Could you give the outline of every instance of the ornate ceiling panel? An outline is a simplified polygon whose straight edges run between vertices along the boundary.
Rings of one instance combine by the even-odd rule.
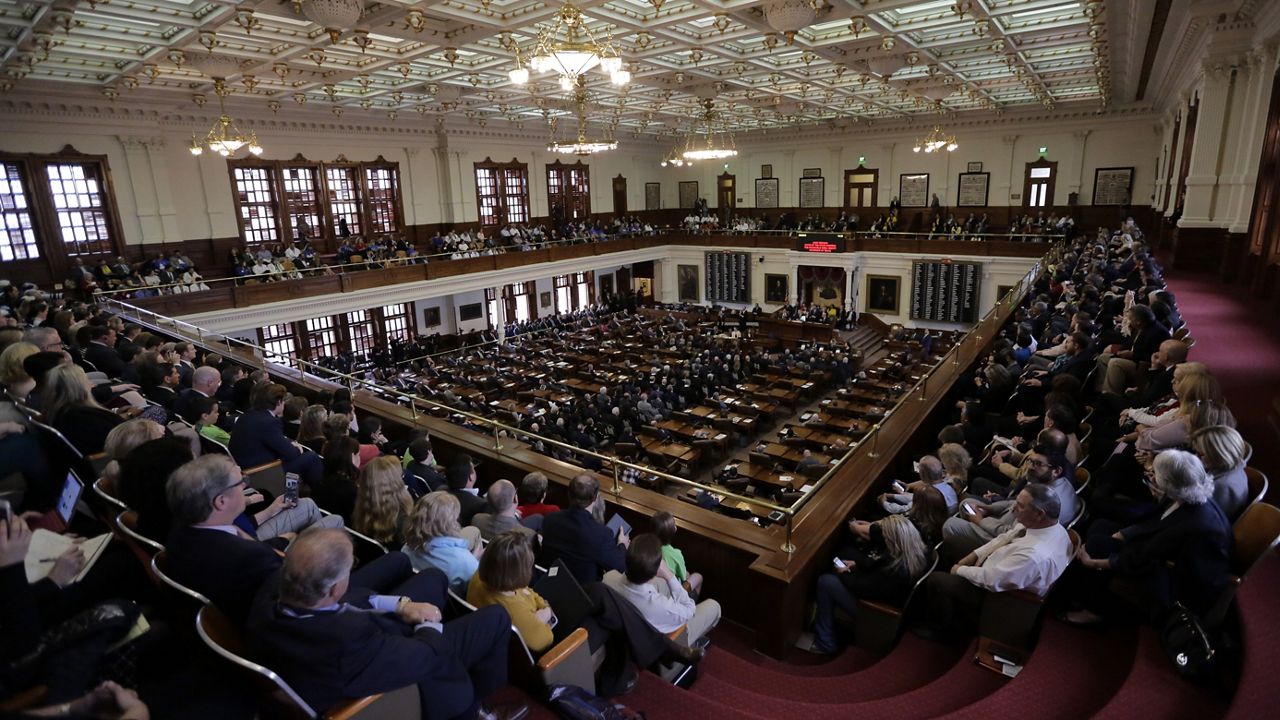
[[[610,38],[619,48],[633,82],[620,89],[599,72],[586,75],[594,122],[611,124],[619,131],[659,134],[687,131],[705,99],[714,99],[724,125],[739,133],[813,122],[851,122],[1082,103],[1111,103],[1107,17],[1102,0],[586,0],[578,4],[595,36]],[[133,94],[172,101],[176,110],[212,100],[216,77],[223,79],[231,110],[257,104],[278,113],[377,113],[408,122],[415,115],[535,128],[572,112],[570,98],[549,76],[535,74],[528,86],[514,85],[509,78],[518,46],[525,53],[562,5],[555,0],[434,0],[429,2],[365,1],[357,23],[328,29],[308,19],[304,1],[142,0],[53,1],[0,0],[0,90],[66,83],[92,87],[121,103]]]

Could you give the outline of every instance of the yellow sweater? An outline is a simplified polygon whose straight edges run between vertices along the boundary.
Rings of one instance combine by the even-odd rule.
[[[551,627],[536,616],[536,612],[549,606],[546,600],[528,586],[513,592],[496,592],[487,587],[476,572],[471,579],[468,587],[467,600],[478,608],[496,604],[503,606],[508,612],[514,625],[518,630],[531,651],[537,654],[546,650],[553,644],[553,635]]]

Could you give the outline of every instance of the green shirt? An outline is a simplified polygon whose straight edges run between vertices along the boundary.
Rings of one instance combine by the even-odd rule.
[[[225,431],[215,425],[210,424],[200,425],[199,430],[200,434],[224,445],[228,445],[230,441],[230,435]]]
[[[687,579],[688,573],[682,551],[671,545],[663,545],[662,550],[663,560],[670,571],[675,575],[676,579],[683,583]]]

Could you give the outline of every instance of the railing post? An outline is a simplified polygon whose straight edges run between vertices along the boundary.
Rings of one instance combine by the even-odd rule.
[[[620,497],[622,491],[620,479],[620,468],[619,464],[616,460],[612,463],[613,471],[613,486],[612,491],[615,497]]]
[[[788,554],[795,553],[796,547],[793,542],[793,513],[788,510],[785,514],[786,519],[785,526],[785,539],[783,544],[780,549]]]
[[[878,437],[881,424],[877,423],[872,430],[872,439],[871,437],[872,445],[870,451],[868,454],[868,458],[875,459],[881,455],[877,452],[878,442]]]
[[[418,415],[416,405],[416,400],[412,397],[410,397],[410,405],[412,417],[416,422]]]
[[[496,424],[493,427],[494,444],[493,449],[496,451],[501,451],[503,447],[500,442],[499,429]]]
[[[922,377],[920,393],[918,399],[920,402],[924,402],[927,398],[927,385],[932,371],[929,371]]]

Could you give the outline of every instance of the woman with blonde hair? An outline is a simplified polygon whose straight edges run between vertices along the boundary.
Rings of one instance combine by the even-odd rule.
[[[385,545],[394,546],[402,544],[406,525],[413,508],[412,499],[403,481],[402,471],[398,460],[392,456],[382,456],[369,463],[361,470],[353,514],[353,528]]]
[[[123,421],[122,417],[98,404],[91,395],[93,385],[81,368],[73,364],[59,366],[47,372],[42,393],[42,410],[47,422],[62,433],[83,456],[102,452],[108,433]]]
[[[1213,497],[1228,519],[1233,521],[1244,510],[1249,499],[1248,481],[1245,469],[1248,460],[1245,441],[1236,429],[1227,425],[1208,425],[1192,432],[1189,439],[1191,448],[1202,461],[1205,471],[1211,476],[1214,486]]]
[[[104,443],[103,452],[110,460],[101,475],[110,482],[114,482],[118,479],[121,461],[135,448],[151,440],[159,439],[165,435],[165,429],[154,421],[142,418],[136,418],[119,424],[109,432]]]
[[[1204,426],[1222,424],[1235,425],[1234,417],[1222,412],[1226,410],[1220,386],[1215,377],[1206,372],[1183,376],[1177,384],[1175,391],[1178,401],[1178,410],[1165,413],[1167,420],[1153,427],[1138,427],[1134,441],[1137,450],[1150,453],[1186,445],[1191,431]]]
[[[969,479],[969,472],[972,465],[972,459],[968,451],[963,445],[956,443],[946,443],[939,450],[938,457],[942,464],[947,479],[954,487],[958,493],[963,492],[968,485]]]
[[[874,523],[878,528],[878,535],[883,538],[884,552],[876,556],[866,555],[857,560],[836,558],[834,570],[819,577],[816,595],[817,610],[814,622],[814,640],[811,651],[824,654],[834,654],[840,649],[835,622],[835,612],[838,608],[851,617],[857,613],[857,600],[861,598],[900,607],[904,604],[914,584],[928,569],[930,554],[914,524],[904,515],[890,515]]]
[[[24,402],[37,383],[28,375],[23,366],[23,362],[26,358],[39,352],[39,348],[31,343],[17,342],[6,348],[0,355],[0,381],[10,398]]]
[[[314,404],[306,407],[301,416],[297,439],[298,443],[318,451],[323,448],[325,441],[324,425],[329,413],[328,408],[321,404]]]
[[[437,490],[422,497],[415,506],[405,532],[406,539],[402,550],[408,555],[415,570],[421,571],[427,568],[437,568],[448,577],[451,590],[464,595],[466,586],[477,569],[482,551],[479,529],[472,527],[462,528],[459,524],[461,505],[457,498],[447,492]]]

